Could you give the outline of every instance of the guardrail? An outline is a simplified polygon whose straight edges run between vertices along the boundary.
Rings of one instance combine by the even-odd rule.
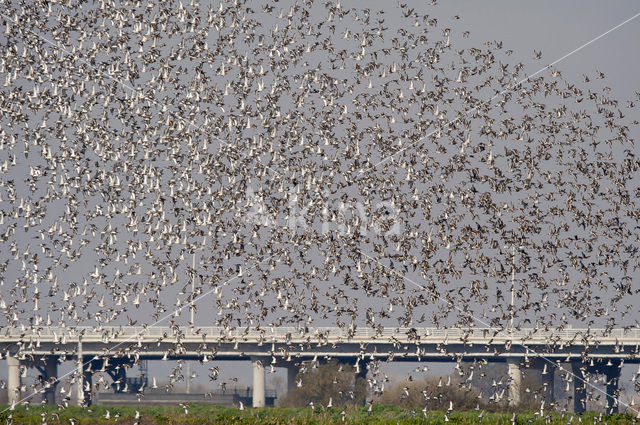
[[[305,342],[334,343],[357,342],[379,343],[388,342],[460,343],[469,342],[477,343],[486,342],[500,343],[509,341],[521,343],[552,344],[556,343],[575,344],[622,344],[627,345],[640,343],[640,328],[614,329],[584,329],[572,328],[548,330],[531,328],[498,330],[490,328],[387,328],[379,330],[367,328],[360,328],[353,330],[335,327],[317,327],[309,328],[283,327],[253,328],[195,327],[112,326],[107,327],[75,326],[77,327],[41,327],[20,330],[12,327],[0,327],[0,341],[52,341],[58,343],[73,342],[79,339],[89,342],[120,342],[128,340],[132,342],[178,341],[185,342],[205,341],[220,342],[253,342],[270,343]]]

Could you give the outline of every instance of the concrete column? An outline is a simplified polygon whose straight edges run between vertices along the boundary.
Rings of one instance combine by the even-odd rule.
[[[57,386],[57,366],[58,360],[56,356],[45,356],[44,359],[46,363],[44,368],[45,392],[43,396],[43,400],[48,404],[55,404],[55,393]]]
[[[613,414],[618,412],[618,383],[620,375],[620,366],[619,361],[612,361],[606,366],[604,371],[606,376],[606,414]]]
[[[186,377],[185,381],[186,387],[186,393],[189,394],[191,393],[190,388],[191,390],[191,371],[189,359],[184,362],[186,363],[185,372]],[[192,318],[192,324],[193,322],[193,316]]]
[[[520,393],[522,377],[520,367],[520,358],[507,358],[508,371],[509,385],[508,390],[509,402],[509,406],[518,406],[520,403]]]
[[[545,405],[548,406],[555,401],[554,398],[554,381],[555,365],[549,361],[544,359],[536,359],[533,363],[533,367],[542,387],[541,388],[541,394],[542,398],[545,402]]]
[[[76,376],[76,405],[81,406],[85,403],[84,381],[84,377],[83,362],[84,358],[83,355],[82,342],[79,338],[77,346],[77,353]]]
[[[252,404],[254,408],[265,408],[265,371],[263,361],[259,358],[253,357],[251,358],[253,369],[253,385]]]
[[[92,356],[83,356],[83,362],[84,366],[83,377],[83,383],[84,385],[83,390],[84,400],[86,405],[92,405],[92,375],[93,373],[91,359],[92,361]]]
[[[7,356],[8,376],[8,400],[9,404],[17,403],[21,400],[21,396],[20,389],[21,385],[20,362],[18,358],[9,355]]]
[[[287,365],[286,369],[287,371],[287,392],[289,392],[293,390],[296,386],[295,378],[296,378],[298,371],[298,367],[293,364],[294,363]]]
[[[583,363],[579,360],[571,362],[573,376],[574,394],[574,413],[581,413],[586,411],[586,389],[585,376],[581,368]]]

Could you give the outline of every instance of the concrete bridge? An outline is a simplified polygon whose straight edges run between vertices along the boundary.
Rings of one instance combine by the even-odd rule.
[[[52,404],[57,381],[57,365],[60,361],[74,360],[78,363],[75,375],[77,404],[91,403],[93,371],[104,371],[109,373],[118,386],[126,380],[126,369],[141,360],[173,359],[196,360],[206,362],[218,360],[251,360],[253,369],[253,407],[265,407],[265,366],[286,367],[288,372],[288,387],[292,388],[300,362],[330,357],[354,364],[360,376],[366,376],[368,362],[377,359],[389,361],[435,361],[442,362],[483,360],[508,363],[509,385],[509,401],[513,406],[519,403],[522,368],[539,369],[544,384],[546,400],[553,401],[553,373],[543,372],[563,363],[570,365],[572,372],[582,379],[574,379],[574,408],[576,412],[585,411],[586,385],[582,380],[592,373],[606,374],[607,407],[610,412],[617,411],[618,380],[623,363],[640,363],[640,329],[565,329],[559,330],[519,329],[455,328],[447,329],[427,328],[345,329],[334,327],[296,328],[291,327],[263,328],[175,327],[47,327],[23,329],[0,327],[0,353],[7,358],[9,400],[13,403],[22,400],[20,376],[28,366],[40,370],[42,399]]]

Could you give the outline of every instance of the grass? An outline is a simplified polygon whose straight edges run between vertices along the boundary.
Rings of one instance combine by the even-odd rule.
[[[303,425],[338,424],[387,424],[391,425],[416,424],[479,424],[478,411],[452,411],[449,422],[444,421],[445,411],[429,411],[425,419],[420,410],[414,412],[393,406],[375,405],[370,417],[366,407],[347,408],[343,423],[340,407],[329,409],[291,408],[246,409],[242,411],[236,408],[199,404],[191,404],[187,415],[182,407],[164,406],[92,406],[88,408],[73,406],[61,409],[56,406],[33,406],[27,409],[23,406],[16,407],[14,411],[10,411],[7,406],[0,408],[0,424],[9,423],[10,415],[14,425],[28,424],[41,425],[45,417],[47,424],[71,424],[72,420],[75,425],[110,424],[133,425],[136,421],[140,425],[241,425],[258,424],[274,425],[295,424]],[[517,415],[515,423],[520,425],[539,424],[566,425],[574,414],[568,413],[563,416],[558,413],[552,413],[549,421],[533,412],[522,412]],[[485,412],[481,423],[489,425],[511,425],[511,413],[493,413]],[[634,417],[626,413],[601,417],[609,425],[631,424]],[[580,415],[582,422],[591,424],[599,419],[600,413],[588,412]],[[142,415],[138,421],[134,420],[136,409]],[[577,414],[572,424],[580,424]],[[104,418],[108,409],[111,418]],[[119,418],[115,419],[117,413]]]

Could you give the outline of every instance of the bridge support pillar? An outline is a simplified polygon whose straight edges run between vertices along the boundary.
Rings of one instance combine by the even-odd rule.
[[[295,364],[291,364],[286,366],[287,374],[287,391],[288,393],[292,391],[296,386],[295,378],[296,378],[298,372],[298,368]]]
[[[44,367],[44,374],[43,378],[44,382],[44,389],[43,400],[48,404],[55,404],[55,393],[57,386],[57,377],[58,373],[57,370],[57,366],[58,360],[56,356],[45,356],[44,359],[45,362]]]
[[[264,364],[262,359],[255,357],[251,358],[253,369],[253,383],[252,406],[255,408],[265,408],[265,373]]]
[[[583,372],[583,366],[580,360],[571,362],[573,378],[574,394],[574,413],[582,413],[586,411],[586,387],[585,376]]]
[[[508,385],[509,406],[518,406],[520,403],[520,392],[522,377],[520,367],[520,358],[508,358],[507,361],[508,369],[509,387]]]
[[[555,402],[554,393],[554,384],[555,364],[545,359],[536,359],[532,366],[542,386],[541,391],[541,396],[545,403],[545,406],[549,406]]]
[[[91,405],[91,399],[92,371],[85,371],[84,363],[90,359],[84,357],[83,352],[82,341],[79,340],[77,348],[76,383],[76,403],[78,406]]]
[[[8,376],[8,400],[9,404],[17,404],[21,398],[21,394],[20,390],[21,386],[21,379],[20,362],[18,358],[10,355],[7,356]]]
[[[92,405],[92,390],[93,386],[92,377],[93,373],[92,366],[92,356],[84,356],[83,358],[84,372],[83,370],[84,396],[84,400],[86,405]]]
[[[604,369],[604,371],[606,378],[606,414],[613,414],[618,412],[618,383],[620,375],[620,362],[617,360],[613,360],[608,362]]]

